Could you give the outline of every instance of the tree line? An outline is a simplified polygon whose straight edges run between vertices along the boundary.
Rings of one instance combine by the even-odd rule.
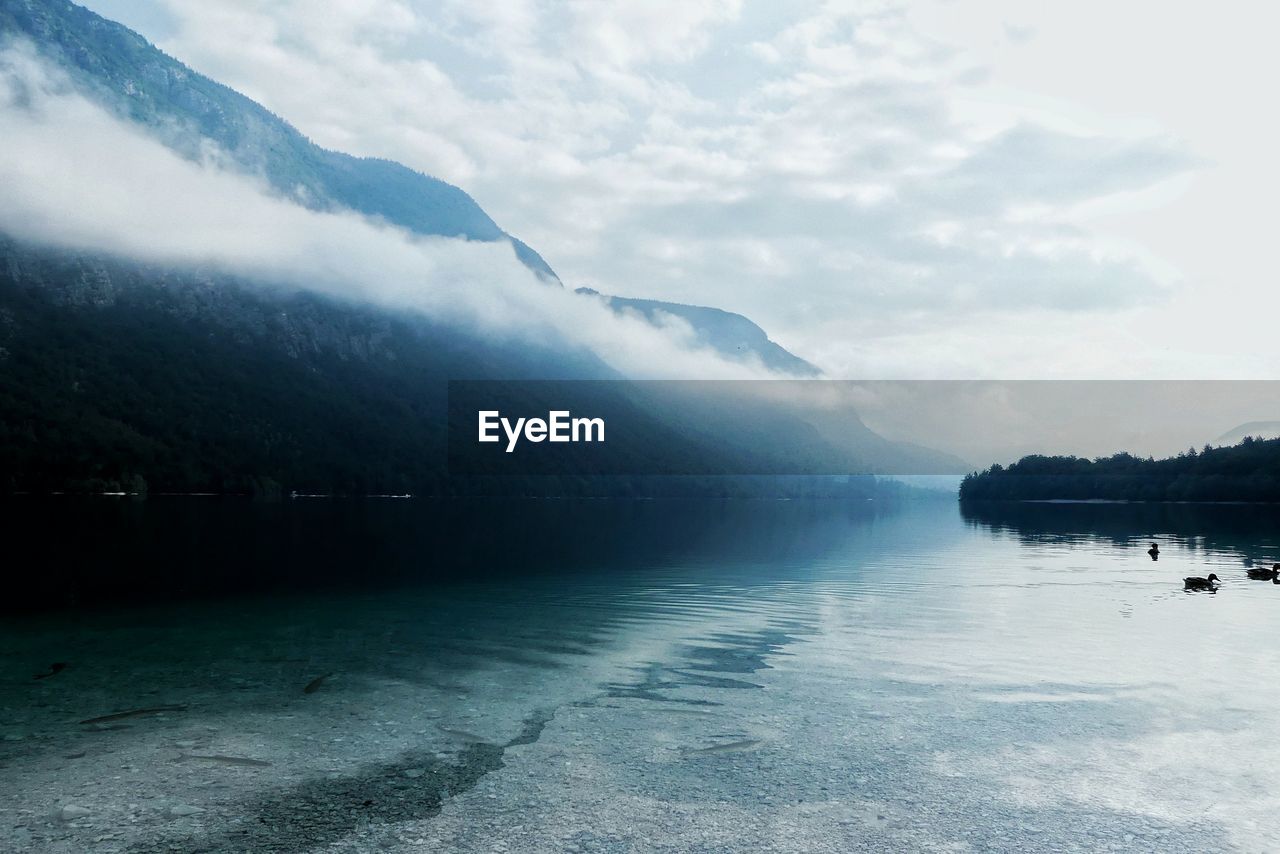
[[[1029,455],[1008,466],[996,464],[985,470],[967,475],[960,486],[960,500],[1079,500],[1280,502],[1280,439],[1246,437],[1234,446],[1194,448],[1169,458],[1138,457],[1127,452],[1091,459],[1069,456]]]

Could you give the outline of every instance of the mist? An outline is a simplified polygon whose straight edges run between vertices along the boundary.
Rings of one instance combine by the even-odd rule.
[[[978,466],[1009,463],[1029,454],[1067,454],[1090,458],[1126,452],[1141,456],[1163,457],[1206,445],[1233,444],[1232,431],[1251,422],[1280,422],[1280,383],[1262,380],[1250,381],[1083,380],[1079,381],[891,381],[830,384],[840,388],[842,402],[855,408],[869,428],[899,440],[922,444],[952,453]]]
[[[729,361],[695,342],[694,329],[675,316],[657,326],[638,316],[615,313],[603,300],[544,282],[518,260],[510,243],[421,236],[349,211],[315,211],[273,193],[261,177],[236,172],[224,154],[207,141],[191,147],[202,155],[189,161],[80,94],[62,71],[41,58],[29,44],[12,40],[0,48],[0,134],[6,151],[0,162],[0,230],[21,240],[77,251],[101,252],[152,263],[210,267],[269,286],[296,288],[419,314],[486,336],[543,343],[550,341],[592,352],[610,367],[631,378],[749,379],[770,377],[763,365]]]

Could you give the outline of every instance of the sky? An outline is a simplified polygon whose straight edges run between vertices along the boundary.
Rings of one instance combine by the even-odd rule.
[[[325,147],[392,158],[464,188],[506,229],[536,248],[570,287],[714,306],[745,313],[791,350],[842,378],[1276,378],[1279,301],[1271,272],[1270,208],[1280,186],[1271,143],[1278,130],[1270,91],[1280,60],[1267,42],[1279,13],[1239,0],[1214,4],[965,2],[773,2],[769,0],[504,0],[87,0],[88,7],[131,26],[192,67],[257,99]]]

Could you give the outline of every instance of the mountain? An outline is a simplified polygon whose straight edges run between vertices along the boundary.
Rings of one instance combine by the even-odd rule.
[[[370,493],[443,492],[446,383],[451,378],[518,380],[539,377],[616,377],[592,355],[562,347],[485,340],[415,315],[298,291],[275,291],[215,271],[161,267],[108,256],[38,248],[0,237],[0,467],[0,491],[100,491],[147,488],[153,491],[271,493],[285,487],[305,492]]]
[[[460,490],[635,492],[634,483],[587,484],[575,469],[550,469],[561,481],[548,487],[518,477],[480,484],[451,476],[446,455],[448,381],[458,379],[502,380],[508,387],[526,380],[620,380],[596,355],[560,341],[495,340],[418,315],[304,291],[274,288],[211,268],[165,266],[118,256],[35,245],[0,235],[0,491],[140,491],[390,493],[444,494]],[[187,157],[196,158],[211,142],[227,152],[235,168],[265,177],[276,192],[314,209],[353,209],[418,233],[510,242],[519,257],[553,287],[560,281],[539,255],[506,233],[462,190],[388,161],[350,156],[321,149],[263,107],[169,58],[131,31],[63,0],[0,0],[0,34],[24,37],[71,75],[80,91]],[[957,461],[887,440],[867,429],[852,411],[821,414],[752,399],[653,398],[630,383],[604,383],[587,402],[634,417],[635,433],[612,471],[639,472],[692,460],[699,471],[804,472],[951,471]],[[656,319],[663,312],[688,320],[705,343],[733,358],[758,357],[767,365],[799,377],[816,373],[743,317],[715,309],[612,298],[613,309]]]
[[[553,270],[535,250],[506,232],[462,189],[389,160],[357,157],[319,147],[287,122],[245,96],[202,75],[154,47],[140,35],[67,0],[0,0],[0,31],[32,38],[44,55],[54,60],[100,103],[141,126],[175,150],[194,160],[201,156],[206,140],[215,143],[243,173],[261,176],[280,194],[313,209],[347,208],[421,234],[510,242],[518,259],[549,282],[560,282]],[[766,366],[797,376],[815,376],[817,369],[769,340],[761,329],[742,316],[710,308],[615,298],[614,305],[650,315],[659,309],[687,320],[707,344],[732,358],[753,351]]]
[[[318,147],[288,123],[245,96],[202,75],[159,50],[134,31],[65,0],[0,0],[0,32],[28,37],[101,104],[145,128],[171,148],[196,160],[209,140],[217,145],[243,173],[264,177],[274,190],[311,209],[347,208],[418,233],[487,241],[509,240],[520,260],[551,281],[558,281],[553,270],[533,249],[507,234],[461,189],[388,160],[356,157]]]
[[[1222,434],[1214,440],[1214,445],[1233,445],[1250,436],[1256,439],[1271,439],[1280,437],[1280,421],[1252,421],[1238,426]]]
[[[600,296],[617,312],[635,312],[656,325],[660,325],[663,315],[669,315],[687,322],[694,330],[699,344],[712,349],[733,361],[745,361],[750,357],[755,357],[766,367],[777,372],[801,378],[818,376],[821,372],[813,365],[791,353],[770,339],[764,330],[744,316],[715,308],[652,300],[607,296],[588,288],[578,288],[579,294]]]
[[[751,474],[954,472],[964,465],[935,452],[887,440],[867,428],[853,412],[810,411],[735,392],[751,383],[626,383],[591,353],[557,344],[489,340],[425,317],[298,290],[275,290],[213,270],[163,267],[105,255],[31,246],[0,235],[0,492],[122,491],[243,493],[452,494],[457,492],[635,494],[655,489],[635,479],[648,473]],[[575,453],[548,467],[450,470],[448,409],[451,379],[496,380],[508,411],[535,413],[565,406],[577,413],[608,414],[614,432],[604,460]],[[720,481],[701,485],[657,484],[660,490],[805,493],[793,483],[730,485]],[[469,424],[454,423],[452,435],[474,435],[474,410]],[[583,477],[591,473],[622,476],[603,484]]]

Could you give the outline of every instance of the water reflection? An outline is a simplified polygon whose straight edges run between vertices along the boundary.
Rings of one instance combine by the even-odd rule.
[[[1088,502],[967,502],[960,507],[964,520],[992,531],[1012,534],[1025,543],[1092,541],[1124,546],[1151,539],[1176,541],[1186,548],[1256,557],[1259,551],[1271,554],[1277,551],[1274,538],[1280,528],[1280,506],[1251,504],[1092,503]],[[1159,549],[1163,547],[1160,542],[1149,543]]]
[[[1251,508],[1042,505],[889,507],[820,502],[530,502],[220,507],[212,520],[166,505],[98,505],[82,525],[98,545],[132,555],[109,584],[84,567],[62,567],[57,578],[100,606],[10,619],[0,632],[1,802],[14,805],[0,837],[10,847],[119,850],[308,850],[490,850],[498,839],[512,850],[741,849],[1021,850],[1059,847],[1194,851],[1277,847],[1280,671],[1264,647],[1280,610],[1280,587],[1248,578],[1246,560],[1275,562],[1274,511]],[[165,706],[184,710],[121,720],[117,729],[70,723],[123,710]],[[112,585],[154,594],[167,575],[180,575],[155,602],[110,607]],[[1183,596],[1182,578],[1214,572],[1224,578],[1220,596]],[[249,758],[269,766],[177,761],[184,755]],[[68,803],[91,811],[69,822],[48,817]]]
[[[301,500],[272,503],[223,498],[88,499],[57,497],[0,501],[6,524],[6,553],[11,565],[24,568],[9,577],[12,595],[0,603],[0,611],[35,610],[100,603],[240,597],[251,593],[388,588],[480,581],[506,583],[557,574],[576,578],[624,574],[639,568],[733,566],[737,582],[740,567],[796,566],[837,550],[850,530],[870,525],[895,509],[869,501],[585,501],[476,499],[403,501],[353,500]]]

